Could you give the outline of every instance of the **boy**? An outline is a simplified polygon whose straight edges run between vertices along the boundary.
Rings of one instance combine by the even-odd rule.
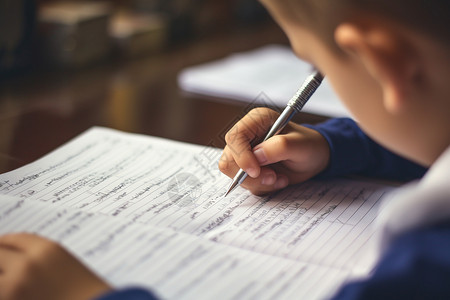
[[[450,187],[447,182],[450,174],[450,98],[450,86],[446,80],[450,77],[449,2],[433,0],[396,0],[341,1],[311,0],[261,0],[286,32],[297,55],[312,64],[327,77],[337,93],[359,122],[362,129],[372,138],[397,154],[391,153],[377,145],[349,119],[336,119],[314,127],[291,124],[280,134],[251,149],[250,142],[254,139],[263,136],[276,117],[275,113],[265,109],[254,110],[230,130],[222,158],[219,164],[221,170],[232,178],[240,167],[250,175],[242,185],[255,194],[267,193],[317,176],[331,176],[352,173],[408,179],[420,177],[425,170],[419,166],[397,156],[398,154],[422,166],[431,168],[419,183],[412,183],[398,191],[388,204],[379,222],[383,232],[382,244],[384,251],[374,272],[365,280],[347,285],[336,294],[334,299],[450,299],[450,286],[447,282],[450,277]],[[44,267],[54,267],[48,258],[51,253],[60,253],[69,266],[80,270],[77,262],[56,245],[51,243],[50,251],[42,251],[31,260],[31,265],[41,265],[39,261],[47,262]],[[80,282],[77,287],[80,292],[87,287],[92,298],[106,291],[110,288],[84,268],[76,274],[87,274],[90,283]],[[127,290],[106,294],[103,299],[134,299],[152,299],[151,295],[139,290]],[[16,277],[8,281],[9,286],[24,291],[39,273],[30,278]],[[15,235],[0,243],[0,248],[21,249],[21,237]],[[8,263],[0,261],[0,294],[5,277],[11,272],[3,266]],[[40,285],[41,290],[56,282],[49,280]],[[25,248],[42,242],[37,238]],[[10,254],[10,261],[21,259]],[[39,299],[39,287],[34,294]]]
[[[382,247],[384,251],[373,274],[366,280],[348,285],[336,295],[336,299],[450,299],[450,215],[450,100],[450,87],[447,81],[450,74],[450,1],[402,1],[380,0],[355,1],[297,0],[262,0],[288,36],[294,50],[299,57],[309,62],[326,76],[343,102],[358,120],[361,127],[370,137],[394,152],[423,166],[431,167],[421,182],[405,186],[390,199],[379,221],[382,231]],[[257,194],[270,192],[315,176],[328,176],[352,173],[408,179],[419,177],[424,170],[378,146],[360,130],[354,122],[348,119],[338,119],[316,126],[303,127],[292,124],[281,134],[251,149],[250,142],[257,137],[261,137],[274,121],[277,114],[258,108],[247,115],[230,130],[226,138],[227,144],[220,163],[220,169],[232,178],[240,167],[250,175],[242,185]]]

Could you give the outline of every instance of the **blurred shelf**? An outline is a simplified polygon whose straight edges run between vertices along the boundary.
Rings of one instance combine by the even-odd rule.
[[[133,59],[124,59],[106,62],[93,67],[69,71],[56,71],[44,70],[0,82],[0,171],[4,172],[33,161],[77,135],[93,126],[104,126],[126,131],[163,137],[186,142],[223,147],[223,134],[245,113],[246,105],[231,101],[211,101],[207,98],[183,93],[178,89],[176,80],[178,72],[187,66],[198,64],[224,57],[234,52],[249,50],[270,43],[288,44],[287,39],[278,27],[272,21],[256,26],[250,26],[217,34],[212,36],[199,38],[190,42],[173,46],[162,52]],[[304,114],[301,121],[314,123],[326,119],[322,117]]]

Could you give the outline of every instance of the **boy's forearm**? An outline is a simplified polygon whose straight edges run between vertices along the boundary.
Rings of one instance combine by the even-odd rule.
[[[354,121],[348,118],[336,118],[317,125],[304,125],[320,132],[326,139],[330,147],[330,163],[327,169],[318,176],[323,177],[330,177],[354,174],[376,177],[380,177],[393,180],[409,180],[419,178],[426,172],[426,168],[422,167],[387,150],[368,137],[358,126]]]

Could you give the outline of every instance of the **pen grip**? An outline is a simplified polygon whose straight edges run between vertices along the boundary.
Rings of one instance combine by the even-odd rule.
[[[289,122],[295,114],[297,112],[292,107],[288,106],[287,106],[272,126],[263,141],[265,141],[273,136],[278,134]]]
[[[292,107],[296,112],[300,112],[304,106],[320,85],[324,77],[320,72],[316,71],[316,72],[310,75],[305,81],[288,103],[288,106]]]
[[[296,94],[292,97],[287,106],[279,117],[273,125],[266,136],[263,141],[265,141],[271,137],[279,133],[287,124],[297,112],[300,112],[303,107],[307,102],[322,82],[323,78],[322,74],[317,71],[308,77],[303,84],[298,90]]]

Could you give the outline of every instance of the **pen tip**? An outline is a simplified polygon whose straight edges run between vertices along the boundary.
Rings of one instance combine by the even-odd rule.
[[[227,195],[231,192],[231,188],[229,188],[226,193],[225,192],[224,198],[228,196]]]
[[[227,191],[225,195],[224,194],[224,198],[236,188],[238,184],[238,181],[234,180],[233,181]]]

